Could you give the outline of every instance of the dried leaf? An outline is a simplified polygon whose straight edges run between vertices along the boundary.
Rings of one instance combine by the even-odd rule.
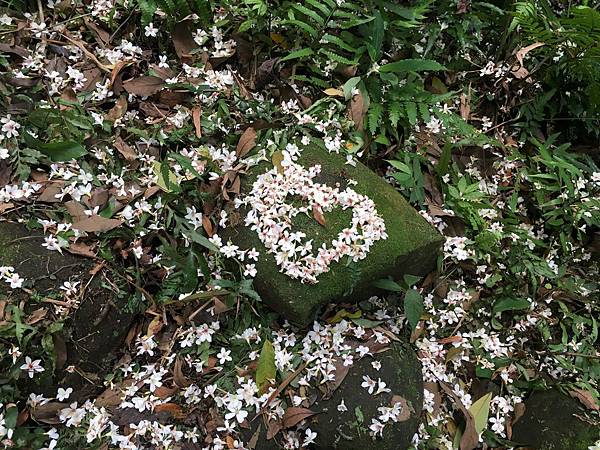
[[[182,366],[182,358],[177,357],[174,364],[173,371],[173,380],[176,386],[180,388],[185,388],[191,384],[188,380],[183,373]]]
[[[158,413],[159,412],[166,412],[170,414],[173,418],[178,419],[182,419],[186,417],[182,407],[175,403],[169,402],[161,404],[155,406],[154,411]]]
[[[65,203],[65,206],[68,212],[72,219],[72,222],[79,222],[85,219],[87,216],[85,213],[85,207],[78,202],[72,200]]]
[[[37,406],[31,410],[31,416],[35,421],[40,422],[47,424],[59,424],[60,422],[58,417],[58,413],[63,409],[68,407],[68,403],[54,402],[49,402],[45,404]]]
[[[153,336],[155,335],[163,328],[164,324],[161,319],[161,315],[156,315],[149,324],[148,327],[147,332],[147,336]]]
[[[286,410],[282,419],[282,428],[290,428],[296,425],[305,419],[312,416],[317,413],[307,408],[297,407],[291,407]]]
[[[122,94],[116,101],[114,106],[109,111],[106,115],[106,119],[114,122],[115,121],[123,117],[127,110],[128,105],[126,96]]]
[[[150,76],[142,76],[137,78],[128,80],[123,83],[123,86],[126,91],[131,94],[143,97],[147,97],[152,95],[161,90],[164,84],[163,80],[158,77]]]
[[[202,134],[201,129],[201,110],[199,106],[194,106],[192,109],[192,117],[195,130],[195,133],[197,138],[201,138]]]
[[[403,422],[407,420],[411,417],[411,408],[407,401],[404,397],[397,395],[393,395],[391,401],[391,405],[389,406],[393,406],[397,403],[400,403],[401,406],[400,413],[396,418],[396,422]]]
[[[91,258],[95,258],[96,254],[93,250],[93,246],[80,242],[74,242],[69,245],[66,249],[69,253],[85,257]]]
[[[105,232],[113,229],[118,227],[122,224],[122,220],[106,218],[96,215],[94,215],[73,224],[73,228],[81,231],[97,233]]]
[[[67,349],[66,344],[62,336],[58,333],[54,333],[52,336],[53,346],[54,346],[55,362],[55,366],[57,369],[61,369],[65,366],[67,359]]]
[[[350,102],[350,118],[354,123],[357,130],[362,131],[364,127],[363,126],[364,118],[366,114],[365,102],[362,93],[359,92],[353,96]]]
[[[30,314],[27,318],[25,322],[27,325],[31,325],[36,323],[44,319],[47,314],[48,310],[49,309],[41,307],[37,309]]]
[[[133,161],[137,158],[137,154],[134,149],[130,146],[119,136],[115,140],[114,146],[123,157],[128,161]]]
[[[466,408],[458,396],[453,391],[451,387],[447,383],[440,381],[439,384],[442,388],[452,399],[455,405],[464,415],[466,422],[465,429],[460,440],[460,450],[473,450],[479,445],[479,436],[475,428],[475,422],[472,415]]]
[[[323,91],[327,96],[333,96],[344,97],[344,92],[339,89],[332,88],[328,88]]]
[[[322,211],[320,207],[314,204],[312,210],[314,219],[321,225],[324,227],[326,226],[326,221]]]
[[[188,61],[192,58],[192,51],[198,47],[193,38],[192,32],[190,26],[192,21],[185,21],[178,23],[173,32],[172,39],[173,37],[173,42],[176,53],[181,60]]]
[[[568,392],[572,397],[578,400],[585,406],[589,409],[595,411],[599,411],[600,409],[598,402],[589,391],[578,388],[574,388]]]
[[[516,51],[515,56],[522,68],[523,64],[523,61],[525,56],[531,51],[535,49],[544,45],[546,44],[542,42],[537,42],[532,44],[525,47],[523,47]]]
[[[61,201],[55,196],[61,193],[64,182],[62,181],[57,181],[55,182],[49,182],[46,186],[44,190],[38,198],[37,200],[41,202],[50,203],[55,203]]]
[[[256,139],[257,133],[253,127],[248,127],[244,132],[240,138],[237,145],[236,149],[236,153],[239,159],[243,157],[256,145]]]

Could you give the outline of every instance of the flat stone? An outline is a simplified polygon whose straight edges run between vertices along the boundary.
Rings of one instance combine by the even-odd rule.
[[[342,190],[346,188],[350,179],[358,183],[350,187],[360,194],[366,195],[374,201],[379,214],[384,220],[388,238],[375,242],[366,258],[355,264],[356,271],[346,266],[346,257],[330,266],[330,271],[319,276],[316,284],[303,283],[288,276],[280,271],[273,256],[269,254],[256,233],[244,225],[245,210],[241,208],[237,222],[235,213],[231,213],[232,225],[223,235],[244,250],[255,247],[260,253],[254,285],[264,302],[289,320],[304,326],[313,320],[319,308],[334,301],[360,301],[378,292],[372,285],[372,281],[390,276],[398,278],[405,274],[424,275],[434,268],[443,237],[390,185],[363,164],[357,162],[356,167],[346,164],[345,158],[315,146],[303,150],[298,162],[305,167],[321,164],[322,170],[314,182],[337,186]],[[317,248],[323,243],[329,244],[341,230],[349,225],[352,215],[351,211],[337,208],[325,214],[326,226],[320,225],[314,218],[303,215],[294,218],[294,229],[303,231],[315,244],[313,248]],[[272,162],[264,162],[252,169],[251,174],[242,179],[242,193],[249,192],[258,175],[272,169]]]
[[[404,450],[410,447],[411,441],[418,428],[423,402],[423,386],[421,366],[417,356],[410,346],[406,344],[394,343],[389,350],[371,357],[366,357],[352,365],[342,383],[329,398],[318,399],[309,408],[318,414],[308,419],[308,427],[318,434],[313,448],[320,450]],[[384,428],[382,437],[373,438],[369,433],[369,427],[372,419],[380,416],[379,407],[390,407],[400,396],[406,401],[408,417],[400,422],[388,422]],[[282,448],[279,435],[267,441],[266,434],[266,426],[257,420],[251,424],[252,428],[244,433],[244,441],[248,442],[260,425],[255,450],[276,450]],[[392,392],[372,395],[361,385],[365,375],[376,381],[380,378]],[[375,360],[382,361],[380,371],[373,368],[371,364]],[[347,411],[341,411],[337,409],[343,399]]]
[[[513,427],[512,441],[516,442],[530,448],[545,450],[586,450],[600,439],[600,426],[589,423],[580,419],[590,412],[577,400],[561,393],[557,389],[540,392],[535,392],[525,403],[526,411]],[[597,415],[593,420],[598,420]]]
[[[132,323],[134,315],[126,310],[126,298],[119,299],[112,291],[103,287],[101,282],[102,270],[90,282],[78,308],[66,319],[64,328],[53,336],[54,345],[60,347],[57,352],[66,353],[66,360],[58,361],[56,371],[47,370],[33,379],[22,378],[22,383],[34,392],[55,394],[57,385],[73,387],[76,391],[74,395],[83,398],[98,390],[97,385],[91,384],[78,373],[70,373],[64,370],[68,365],[73,365],[89,374],[104,374],[112,365]],[[41,245],[44,241],[44,235],[39,231],[31,231],[21,224],[0,221],[0,266],[13,266],[18,274],[26,280],[24,286],[36,293],[34,297],[39,297],[58,292],[64,281],[79,281],[85,286],[92,277],[88,272],[96,265],[93,260],[73,255],[65,251],[61,253],[47,250]],[[32,297],[19,289],[13,290],[3,281],[0,285],[0,299],[5,298],[9,303],[25,305],[25,315],[40,307],[51,309],[51,304],[32,302]],[[46,368],[51,365],[45,354]]]

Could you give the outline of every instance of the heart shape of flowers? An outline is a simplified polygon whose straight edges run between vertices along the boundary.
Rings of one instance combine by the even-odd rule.
[[[330,270],[330,264],[348,255],[354,262],[364,259],[375,242],[387,238],[385,223],[378,213],[374,202],[368,197],[358,193],[349,187],[343,190],[323,184],[315,182],[314,178],[321,172],[321,165],[305,168],[286,157],[281,165],[282,173],[274,168],[260,175],[254,183],[251,192],[245,197],[244,202],[250,208],[245,218],[245,224],[255,231],[269,253],[274,255],[277,264],[285,274],[295,279],[314,284],[318,276]],[[325,243],[314,252],[312,239],[307,239],[306,233],[292,230],[292,219],[299,214],[311,215],[314,209],[323,212],[330,211],[335,207],[352,208],[352,217],[350,226],[342,230],[328,247]],[[288,202],[288,197],[300,198],[302,203],[301,207]]]

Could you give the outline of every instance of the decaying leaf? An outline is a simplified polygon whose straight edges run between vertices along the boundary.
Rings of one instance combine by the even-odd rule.
[[[281,164],[284,158],[283,154],[281,151],[277,151],[273,153],[272,157],[272,161],[273,165],[277,170],[278,173],[283,174],[284,170],[283,169],[282,164]]]
[[[178,419],[183,419],[186,415],[181,406],[177,404],[172,402],[160,404],[155,406],[154,410],[156,413],[161,412],[166,412],[170,414],[173,418]]]
[[[244,157],[256,144],[256,139],[257,133],[253,127],[248,127],[244,132],[240,138],[237,145],[236,149],[236,153],[239,158]]]
[[[400,410],[400,414],[396,418],[396,422],[403,422],[407,420],[411,417],[411,411],[412,409],[405,398],[399,395],[393,395],[391,401],[391,405],[389,406],[393,406],[397,403],[400,403],[401,407]]]
[[[349,110],[349,114],[350,118],[354,123],[357,130],[362,131],[364,127],[364,120],[368,107],[366,104],[362,93],[359,92],[353,96],[350,102]]]
[[[173,380],[176,386],[183,388],[187,387],[191,384],[188,380],[183,373],[182,366],[183,363],[181,358],[177,357],[174,364],[173,371]]]
[[[194,106],[192,109],[192,117],[195,130],[195,133],[197,138],[201,138],[202,134],[201,127],[201,110],[199,106]]]
[[[147,97],[152,95],[161,90],[164,84],[163,80],[161,78],[153,76],[143,76],[128,80],[123,83],[124,88],[128,93],[142,97]]]
[[[61,423],[58,415],[61,410],[68,407],[68,403],[56,402],[49,402],[45,404],[37,406],[31,410],[31,416],[35,421],[47,424],[57,424]]]
[[[569,391],[570,395],[578,400],[585,406],[589,409],[595,411],[599,411],[600,409],[598,402],[592,395],[589,391],[578,388],[574,388]]]
[[[466,423],[465,425],[465,429],[460,439],[460,450],[473,450],[479,445],[479,435],[476,431],[474,418],[470,412],[466,408],[458,396],[454,392],[450,386],[447,383],[440,381],[439,384],[442,388],[452,399],[455,405],[462,413],[465,418]]]
[[[282,419],[282,428],[290,428],[296,425],[305,419],[314,415],[317,413],[309,409],[300,407],[291,407],[286,410]]]
[[[73,228],[81,231],[97,233],[105,232],[113,229],[118,227],[122,224],[122,220],[116,219],[105,218],[98,215],[93,215],[89,217],[78,222],[73,223]]]
[[[119,136],[115,139],[115,143],[114,145],[118,152],[128,161],[132,161],[137,158],[137,154],[134,149],[130,146]]]
[[[326,226],[326,221],[322,211],[320,207],[313,205],[312,212],[313,212],[313,216],[318,223],[324,227]]]

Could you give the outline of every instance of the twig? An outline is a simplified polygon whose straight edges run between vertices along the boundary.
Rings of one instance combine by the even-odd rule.
[[[107,73],[111,74],[113,72],[99,61],[96,56],[87,49],[84,44],[75,40],[70,37],[66,31],[61,33],[63,37],[69,41],[72,44],[76,46],[81,49],[84,54],[89,58],[102,70]]]

